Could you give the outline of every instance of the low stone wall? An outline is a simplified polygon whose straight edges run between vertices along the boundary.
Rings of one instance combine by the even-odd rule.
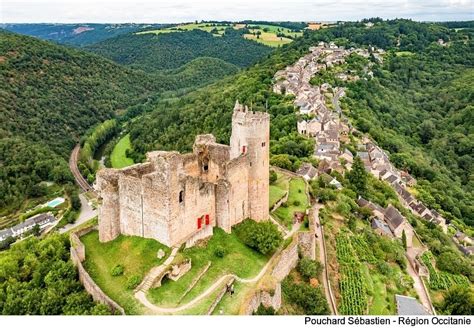
[[[289,193],[288,194],[288,190],[283,197],[274,204],[270,211],[271,212],[273,212],[280,207],[283,203],[287,202]]]
[[[266,307],[273,307],[273,309],[278,310],[281,306],[281,283],[277,283],[274,290],[272,295],[270,291],[264,291],[262,290],[255,293],[250,300],[247,305],[244,314],[249,315],[253,314],[258,308],[261,304]]]
[[[202,240],[213,235],[213,227],[209,225],[205,227],[190,237],[186,242],[186,248],[189,248],[193,246],[200,240]]]
[[[303,256],[306,257],[310,258],[312,260],[316,260],[316,240],[315,233],[310,231],[305,231],[307,232],[298,232],[297,238],[298,240],[298,245]]]
[[[70,252],[72,261],[78,269],[79,279],[82,284],[87,292],[93,297],[94,301],[102,303],[108,306],[113,312],[117,312],[123,315],[125,315],[124,309],[104,293],[100,288],[93,280],[83,266],[82,263],[86,258],[85,253],[85,248],[84,244],[80,240],[80,236],[84,235],[97,228],[95,227],[90,227],[70,234],[71,245]]]
[[[235,279],[234,277],[231,277],[228,282],[224,285],[216,298],[209,308],[206,314],[209,315],[211,315],[216,307],[222,299],[227,291],[227,287],[231,286],[234,283]]]
[[[293,241],[286,249],[282,251],[280,256],[271,274],[276,280],[277,282],[281,282],[297,264],[298,260],[298,246],[297,241]]]

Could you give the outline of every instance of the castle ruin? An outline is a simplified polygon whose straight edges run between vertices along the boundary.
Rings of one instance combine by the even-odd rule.
[[[155,239],[167,246],[172,247],[185,243],[189,246],[198,240],[212,235],[213,227],[217,226],[230,233],[231,227],[248,218],[258,221],[267,220],[269,216],[269,136],[270,119],[267,113],[251,111],[236,101],[233,114],[230,146],[216,143],[215,137],[210,134],[196,136],[192,153],[182,154],[177,152],[155,151],[147,153],[147,162],[120,169],[103,169],[98,172],[96,184],[101,200],[99,211],[99,238],[101,242],[111,241],[121,234]]]

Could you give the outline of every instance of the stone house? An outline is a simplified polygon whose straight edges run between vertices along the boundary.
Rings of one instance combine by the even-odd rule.
[[[97,185],[101,203],[99,209],[99,238],[101,242],[111,241],[121,234],[155,239],[169,247],[178,246],[185,242],[189,244],[211,235],[216,225],[230,234],[232,226],[248,218],[258,221],[267,220],[269,216],[268,202],[269,192],[269,114],[261,112],[253,112],[236,102],[232,118],[232,130],[230,146],[216,143],[213,135],[200,135],[196,137],[192,153],[182,154],[176,152],[156,151],[147,153],[147,162],[120,169],[102,169],[97,174]]]
[[[392,238],[394,236],[393,235],[388,225],[383,221],[378,218],[373,218],[371,224],[372,229],[379,235],[382,236],[384,236]]]
[[[392,232],[397,238],[401,238],[404,230],[407,240],[407,245],[408,247],[412,246],[413,231],[410,225],[397,209],[390,204],[385,211],[385,220]]]
[[[307,181],[314,179],[317,175],[317,170],[312,164],[308,163],[303,163],[300,167],[296,172],[297,174],[301,176]]]

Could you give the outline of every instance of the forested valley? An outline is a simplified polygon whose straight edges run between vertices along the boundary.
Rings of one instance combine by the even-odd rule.
[[[131,115],[143,104],[154,102],[163,92],[180,94],[236,73],[241,67],[218,58],[179,56],[179,49],[175,49],[176,58],[168,57],[169,62],[177,61],[176,65],[169,65],[168,70],[152,73],[148,70],[138,70],[122,66],[95,54],[0,30],[0,66],[1,70],[0,119],[0,161],[3,167],[0,173],[0,214],[5,214],[17,208],[24,202],[25,198],[38,196],[36,192],[44,189],[37,188],[43,180],[62,184],[74,181],[67,165],[67,160],[72,149],[88,129],[110,118]],[[268,48],[255,43],[257,47],[263,47],[264,52],[254,52],[252,60],[265,55]],[[235,45],[229,45],[228,52]],[[147,45],[142,45],[143,52]]]

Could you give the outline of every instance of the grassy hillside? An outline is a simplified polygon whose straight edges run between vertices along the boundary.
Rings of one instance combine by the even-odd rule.
[[[152,70],[156,71],[170,69],[175,69],[194,59],[201,57],[211,57],[223,60],[239,67],[247,67],[271,52],[271,48],[243,39],[240,32],[230,29],[221,37],[215,37],[210,33],[200,30],[155,34],[151,33],[141,34],[126,34],[86,47],[91,51],[111,59],[118,63],[149,71]]]

